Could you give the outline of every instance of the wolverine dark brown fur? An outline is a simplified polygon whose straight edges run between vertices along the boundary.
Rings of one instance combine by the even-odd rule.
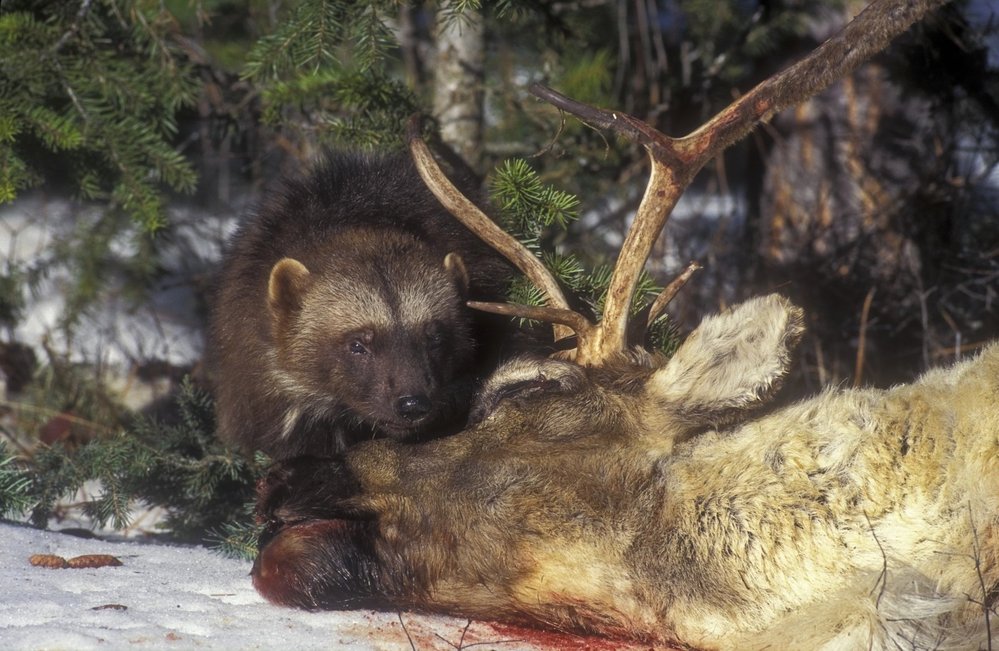
[[[304,454],[323,455],[341,450],[355,441],[383,436],[403,438],[428,432],[441,433],[462,426],[477,369],[489,346],[477,345],[491,323],[471,314],[464,304],[466,298],[498,299],[504,292],[509,267],[450,216],[425,187],[407,157],[337,153],[329,155],[308,178],[287,183],[236,233],[225,259],[212,322],[209,357],[214,381],[220,437],[250,450],[259,449],[278,459]]]

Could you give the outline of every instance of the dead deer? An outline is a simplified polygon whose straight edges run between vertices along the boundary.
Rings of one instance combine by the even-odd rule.
[[[287,460],[261,484],[258,514],[268,525],[252,575],[257,589],[274,603],[307,608],[406,607],[703,648],[991,648],[993,616],[999,590],[999,343],[975,358],[892,390],[832,390],[788,408],[761,412],[785,374],[802,329],[802,313],[778,295],[754,299],[702,322],[668,361],[626,344],[628,304],[637,274],[679,194],[702,164],[761,120],[844,74],[940,2],[876,1],[841,34],[785,73],[766,81],[688,138],[672,140],[628,116],[578,105],[543,88],[535,92],[562,108],[644,143],[652,160],[652,179],[618,260],[602,324],[569,311],[553,280],[451,187],[417,137],[410,146],[427,183],[450,210],[511,258],[549,295],[549,308],[479,307],[550,320],[577,337],[573,359],[516,359],[503,366],[485,383],[464,432],[418,446],[373,440],[334,458]]]

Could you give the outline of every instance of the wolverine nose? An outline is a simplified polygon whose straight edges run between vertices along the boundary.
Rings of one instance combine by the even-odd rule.
[[[429,399],[424,395],[407,395],[398,399],[395,406],[396,413],[407,420],[414,422],[419,420],[425,416],[431,411],[432,405]]]

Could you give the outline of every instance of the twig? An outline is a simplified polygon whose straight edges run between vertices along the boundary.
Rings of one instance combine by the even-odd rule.
[[[991,341],[982,341],[978,342],[962,343],[956,350],[950,346],[938,348],[931,353],[932,357],[939,359],[940,358],[953,354],[961,355],[981,349],[989,345]]]
[[[858,348],[857,352],[853,385],[859,388],[863,373],[864,359],[866,344],[866,334],[870,309],[876,289],[876,287],[872,287],[868,292],[865,298],[862,309],[859,333]]]
[[[872,523],[865,509],[864,515],[870,529],[871,534],[877,545],[882,555],[882,570],[877,582],[881,584],[876,603],[876,608],[879,608],[881,601],[886,590],[887,583],[888,563],[886,553],[876,534]]]
[[[402,617],[401,611],[397,611],[397,616],[400,623],[413,651],[417,651],[417,648],[412,638]]]
[[[982,600],[981,604],[985,620],[987,647],[988,651],[992,651],[992,640],[990,616],[990,609],[988,603],[989,592],[986,587],[981,568],[981,560],[980,545],[972,511],[970,501],[968,504],[969,520],[973,536],[973,548],[974,554],[973,559],[976,572],[982,593]]]
[[[459,651],[465,648],[464,645],[464,639],[473,621],[469,619],[463,629],[457,645],[440,634],[435,632],[434,635],[449,646]]]
[[[537,158],[542,156],[553,150],[555,145],[565,128],[566,124],[565,113],[560,110],[560,119],[558,129],[547,144],[539,150],[530,155],[530,158]]]
[[[463,648],[464,642],[465,637],[472,623],[472,620],[468,620],[464,628],[463,628],[461,636],[459,640],[458,647],[459,651]]]
[[[936,289],[936,286],[924,292],[921,278],[919,278],[919,283],[918,292],[920,304],[920,312],[922,332],[922,349],[924,370],[930,368],[929,339],[930,334],[929,329],[929,323],[927,299]]]
[[[57,54],[65,45],[79,30],[80,24],[88,12],[93,0],[82,0],[81,5],[76,14],[73,22],[67,30],[54,45],[51,50],[52,54]]]
[[[477,642],[462,646],[461,651],[475,647],[506,644],[522,644],[526,641],[523,639],[504,639],[506,640],[501,640]]]
[[[825,387],[827,382],[827,371],[825,365],[824,354],[820,338],[815,336],[814,343],[818,378],[820,387]]]

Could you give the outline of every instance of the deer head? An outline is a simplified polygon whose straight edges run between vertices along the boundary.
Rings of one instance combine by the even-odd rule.
[[[499,368],[480,391],[465,432],[413,447],[373,440],[332,459],[301,458],[281,464],[261,483],[258,513],[268,527],[253,573],[255,585],[270,601],[304,608],[407,607],[698,646],[733,648],[815,648],[823,644],[853,647],[942,640],[953,633],[958,644],[982,643],[999,586],[999,438],[999,345],[977,360],[895,390],[830,393],[769,415],[758,412],[779,385],[802,329],[801,312],[777,295],[754,299],[702,322],[668,361],[626,347],[628,305],[639,271],[680,192],[704,163],[760,120],[820,89],[876,51],[939,2],[876,1],[838,36],[792,68],[763,83],[687,138],[670,139],[629,116],[585,107],[538,86],[533,91],[556,105],[645,144],[652,162],[651,180],[617,263],[602,324],[572,312],[549,274],[451,187],[418,137],[410,145],[427,184],[455,215],[513,261],[548,295],[549,307],[478,305],[486,309],[547,320],[576,335],[574,359],[517,359]]]

